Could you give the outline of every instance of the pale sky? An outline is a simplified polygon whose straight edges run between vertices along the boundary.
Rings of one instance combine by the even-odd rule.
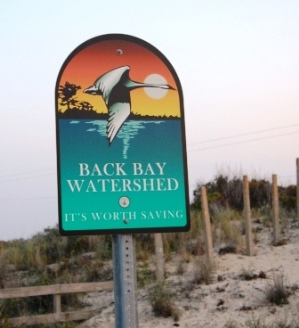
[[[297,0],[209,1],[190,0],[185,2],[172,0],[148,1],[65,1],[11,1],[1,1],[0,10],[0,85],[1,131],[0,150],[1,154],[0,177],[0,240],[9,240],[13,238],[27,238],[58,222],[56,162],[55,105],[54,93],[56,80],[61,66],[70,53],[83,42],[96,36],[114,33],[128,34],[145,40],[160,50],[168,59],[176,70],[182,84],[184,99],[190,195],[197,184],[211,181],[218,173],[271,179],[272,174],[277,174],[279,184],[287,185],[296,181],[295,161],[299,154],[299,4]]]

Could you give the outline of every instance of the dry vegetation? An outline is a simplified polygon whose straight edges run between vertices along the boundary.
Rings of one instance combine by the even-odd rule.
[[[192,204],[191,217],[191,230],[186,233],[171,233],[163,235],[164,253],[166,264],[165,281],[157,283],[155,279],[154,243],[153,235],[136,235],[137,277],[140,300],[146,302],[141,307],[142,316],[148,313],[147,303],[150,307],[151,315],[163,318],[158,320],[172,320],[174,326],[179,326],[186,313],[210,298],[217,297],[212,303],[218,313],[225,313],[229,306],[229,301],[220,295],[228,291],[229,285],[234,287],[232,281],[248,283],[253,283],[248,288],[259,288],[259,297],[254,304],[245,303],[246,293],[252,293],[250,289],[237,295],[245,300],[240,312],[249,314],[242,324],[234,319],[226,318],[219,327],[294,328],[299,327],[299,322],[292,318],[283,319],[279,317],[270,323],[263,317],[254,317],[250,311],[255,310],[257,306],[268,303],[281,308],[288,305],[289,299],[297,295],[297,284],[289,283],[283,270],[275,270],[279,263],[273,263],[273,271],[255,267],[253,258],[253,267],[242,267],[236,276],[231,273],[230,269],[222,270],[226,257],[232,256],[244,258],[244,225],[242,211],[242,196],[240,196],[240,180],[220,176],[207,185],[212,226],[212,234],[216,260],[207,261],[204,252],[204,240],[200,205],[197,200]],[[16,240],[8,242],[0,242],[0,288],[7,288],[77,282],[103,281],[112,280],[112,253],[111,236],[83,236],[61,237],[56,228],[50,228],[28,240]],[[281,200],[281,245],[271,245],[271,199],[270,184],[263,180],[252,180],[251,188],[254,243],[264,245],[270,248],[282,246],[290,242],[289,231],[298,230],[295,219],[294,188],[289,187],[280,190]],[[7,318],[17,316],[47,313],[52,311],[52,296],[4,300],[0,301],[0,319],[2,319],[2,327],[10,328]],[[87,305],[88,296],[65,296],[62,300],[63,310],[76,309]],[[80,322],[45,326],[43,327],[77,327]],[[142,325],[142,327],[158,327],[157,323],[153,326]],[[105,308],[114,307],[110,304]],[[110,303],[112,295],[108,297]],[[185,325],[184,327],[198,327]]]

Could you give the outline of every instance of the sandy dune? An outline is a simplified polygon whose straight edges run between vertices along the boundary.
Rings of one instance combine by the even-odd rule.
[[[179,275],[178,270],[180,259],[178,255],[173,255],[171,260],[166,263],[166,284],[174,294],[173,299],[180,312],[179,322],[175,322],[173,318],[163,318],[154,316],[149,300],[149,286],[138,290],[138,312],[140,328],[191,327],[221,328],[246,327],[263,327],[257,325],[259,322],[274,328],[280,322],[291,324],[293,328],[299,326],[299,229],[293,221],[288,229],[281,233],[281,239],[284,240],[284,245],[274,247],[271,242],[271,229],[261,226],[261,231],[256,235],[255,256],[249,257],[239,252],[235,254],[230,254],[219,255],[217,247],[215,247],[214,255],[216,267],[210,285],[193,283],[197,262],[195,257],[191,257],[189,263],[184,263],[184,273]],[[114,315],[113,292],[101,292],[87,295],[85,301],[95,308],[99,309],[99,315],[82,324],[80,328],[107,328],[114,327]],[[283,277],[283,282],[290,295],[288,299],[289,303],[281,306],[271,304],[266,298],[266,289],[273,286],[273,277]],[[249,280],[244,280],[244,274],[250,275],[255,279]],[[153,260],[150,266],[154,269]]]

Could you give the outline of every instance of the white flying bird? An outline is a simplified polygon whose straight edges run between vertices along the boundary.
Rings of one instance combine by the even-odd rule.
[[[107,137],[110,145],[125,121],[128,117],[131,111],[131,106],[130,91],[139,88],[146,87],[168,89],[174,90],[175,89],[166,84],[151,84],[135,82],[129,78],[130,66],[123,66],[107,72],[97,79],[92,86],[84,90],[84,93],[95,95],[101,95],[103,98],[108,109],[108,115],[109,115],[107,127]]]

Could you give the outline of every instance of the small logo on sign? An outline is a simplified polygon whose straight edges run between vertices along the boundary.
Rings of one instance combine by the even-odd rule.
[[[124,208],[126,208],[130,205],[130,201],[128,197],[124,196],[120,198],[119,201],[119,205]]]

